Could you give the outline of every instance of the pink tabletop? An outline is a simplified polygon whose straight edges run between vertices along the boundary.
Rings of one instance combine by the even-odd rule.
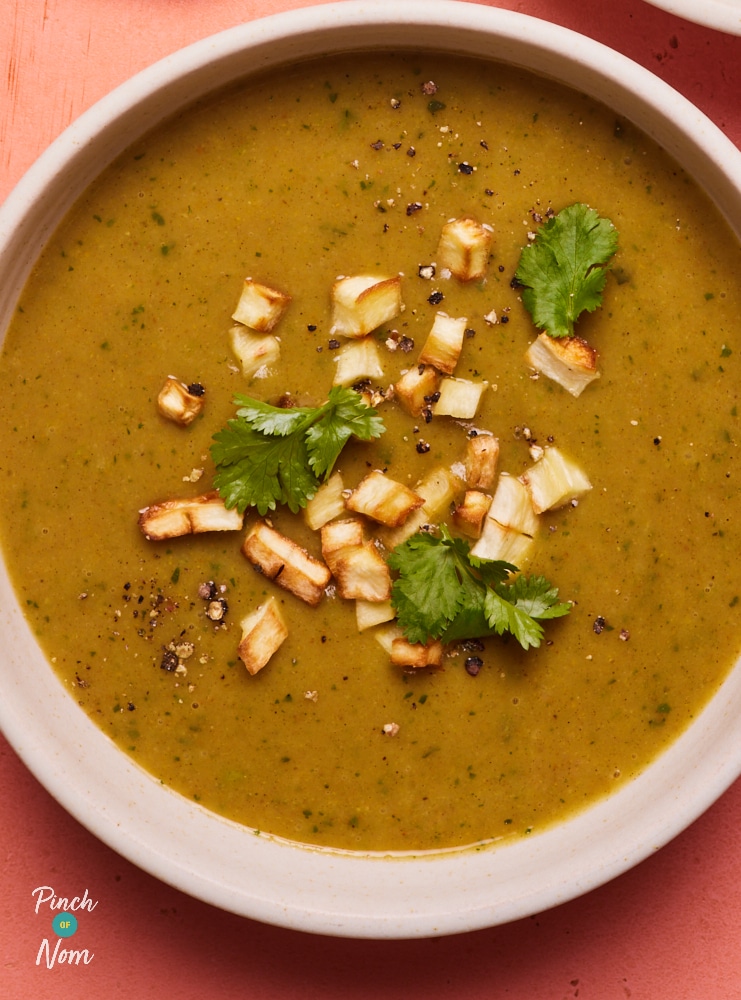
[[[306,935],[264,925],[217,910],[154,880],[99,842],[59,807],[0,737],[1,841],[0,995],[17,1000],[62,1000],[69,997],[144,998],[288,998],[488,998],[622,1000],[626,998],[727,1000],[741,996],[741,786],[739,781],[701,819],[664,849],[617,880],[555,910],[502,927],[454,937],[404,942],[352,941]],[[177,48],[245,20],[301,6],[297,0],[1,0],[0,67],[6,85],[0,104],[0,199],[4,198],[28,166],[74,117],[130,75]],[[488,3],[544,18],[590,35],[635,59],[687,96],[741,146],[741,39],[685,22],[639,0],[581,3],[570,0],[504,0]],[[53,937],[48,903],[36,911],[36,887],[51,886],[58,897],[84,896],[98,905],[78,912],[91,962],[77,966],[35,964],[42,938]]]

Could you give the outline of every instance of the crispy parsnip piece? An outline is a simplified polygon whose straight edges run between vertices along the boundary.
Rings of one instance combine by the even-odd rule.
[[[411,368],[401,375],[394,385],[394,395],[409,414],[415,416],[431,406],[431,402],[438,389],[441,374],[433,366],[420,364]]]
[[[442,662],[443,646],[439,640],[432,640],[425,644],[419,643],[410,643],[405,637],[393,638],[391,645],[391,661],[394,665],[412,668],[423,668],[431,666],[440,666]]]
[[[332,571],[337,585],[337,592],[341,598],[361,600],[369,602],[380,602],[389,601],[391,594],[391,578],[388,566],[373,542],[369,540],[363,544],[348,546],[334,554]]]
[[[363,337],[400,314],[403,308],[401,293],[401,275],[385,278],[367,275],[341,277],[334,282],[331,294],[333,311],[331,333],[351,338]]]
[[[229,341],[232,351],[240,363],[244,376],[248,379],[261,369],[276,365],[280,357],[280,341],[271,334],[255,333],[242,326],[235,326],[229,330]]]
[[[525,566],[531,555],[535,545],[535,541],[533,537],[511,528],[504,527],[491,517],[485,519],[481,536],[471,549],[471,554],[479,558],[494,560],[503,560],[521,569]]]
[[[330,569],[321,561],[313,557],[303,548],[262,521],[258,521],[249,531],[242,546],[242,552],[251,564],[266,577],[312,606],[317,606],[331,577]]]
[[[504,472],[498,477],[497,486],[488,514],[489,518],[495,519],[503,527],[513,529],[527,535],[533,536],[537,533],[539,526],[539,520],[536,512],[533,507],[531,495],[522,480]]]
[[[469,215],[449,221],[442,228],[437,253],[437,263],[439,267],[446,268],[457,278],[462,281],[480,280],[485,277],[493,234],[491,229]]]
[[[379,602],[363,600],[356,600],[355,604],[356,612],[356,620],[358,631],[364,631],[368,629],[395,620],[396,613],[389,600]]]
[[[336,367],[333,381],[333,385],[351,385],[367,378],[374,379],[382,379],[384,374],[376,341],[371,335],[348,341],[335,355],[334,360]]]
[[[374,470],[365,477],[346,500],[346,507],[354,512],[363,514],[378,522],[391,527],[401,525],[412,512],[423,505],[424,499],[405,485],[394,480],[378,470]]]
[[[479,433],[468,438],[466,446],[465,463],[466,484],[470,489],[479,490],[491,490],[495,484],[499,452],[499,439],[490,434]]]
[[[235,321],[263,334],[271,332],[277,325],[291,301],[291,296],[276,289],[257,282],[250,278],[246,278],[236,309],[232,316]]]
[[[488,382],[472,382],[461,378],[446,377],[441,380],[439,388],[439,397],[432,410],[436,416],[445,415],[464,420],[473,419],[476,415],[484,392],[488,386]]]
[[[467,321],[466,317],[454,318],[443,312],[438,312],[435,317],[434,322],[418,360],[420,364],[430,364],[443,373],[449,375],[455,370],[462,348]]]
[[[545,333],[541,333],[528,349],[525,358],[529,366],[559,384],[577,398],[589,384],[600,376],[597,366],[598,352],[577,336],[559,339],[552,337]]]
[[[530,494],[533,508],[537,513],[558,508],[581,497],[592,489],[591,483],[579,465],[570,458],[566,456],[556,447],[545,447],[543,456],[522,474],[521,479]]]
[[[243,661],[248,672],[253,676],[265,666],[289,634],[286,624],[275,597],[271,596],[261,605],[241,620],[242,637],[238,649],[238,655]]]
[[[363,522],[356,518],[347,518],[326,523],[321,529],[321,540],[322,556],[330,570],[334,573],[334,565],[335,557],[346,548],[362,546],[365,542],[365,538]]]
[[[447,515],[454,498],[463,489],[463,484],[453,472],[443,467],[436,467],[424,476],[414,487],[414,492],[423,498],[424,504],[412,513],[400,527],[380,529],[379,536],[387,549],[392,549],[403,542],[427,523],[436,523]]]
[[[453,523],[458,529],[469,537],[478,539],[482,532],[484,524],[492,502],[491,496],[478,490],[467,490],[464,496],[463,502],[456,507],[453,513]]]
[[[204,408],[205,398],[203,387],[198,384],[189,386],[174,376],[168,376],[157,397],[157,405],[160,413],[166,418],[183,426],[190,425]]]
[[[338,469],[324,482],[320,485],[314,497],[307,501],[304,511],[304,517],[308,527],[314,530],[318,530],[329,521],[344,514],[345,508],[343,493],[344,485],[341,473]]]
[[[138,521],[140,529],[146,538],[153,541],[212,531],[240,530],[242,526],[244,517],[235,509],[227,509],[218,493],[214,491],[194,498],[183,498],[170,500],[148,506],[140,511]]]

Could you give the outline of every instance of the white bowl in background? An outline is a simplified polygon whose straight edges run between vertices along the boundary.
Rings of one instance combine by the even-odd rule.
[[[741,772],[741,665],[736,668],[691,727],[637,779],[566,823],[495,849],[459,850],[429,856],[371,856],[307,848],[251,832],[168,790],[121,751],[87,717],[57,679],[32,636],[5,572],[0,566],[0,723],[11,745],[43,785],[81,823],[126,858],[163,881],[218,907],[265,922],[325,934],[373,938],[419,937],[467,931],[519,919],[578,896],[624,872],[672,839],[719,797]],[[449,0],[346,1],[250,22],[187,47],[134,77],[84,114],[35,163],[0,210],[0,331],[5,329],[27,275],[42,246],[80,193],[119,152],[150,128],[196,98],[247,73],[308,57],[354,49],[422,48],[501,60],[558,80],[600,100],[653,136],[703,185],[737,232],[741,234],[741,154],[701,112],[652,74],[605,46],[561,27],[512,12]]]
[[[741,35],[741,3],[737,0],[647,0],[651,5],[689,21],[727,33]]]

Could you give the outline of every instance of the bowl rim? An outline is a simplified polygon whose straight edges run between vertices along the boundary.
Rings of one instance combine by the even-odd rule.
[[[706,810],[741,774],[741,735],[734,723],[741,705],[741,668],[738,664],[690,728],[643,773],[615,793],[557,827],[502,846],[399,857],[321,850],[262,835],[215,815],[166,788],[113,745],[69,695],[35,643],[3,564],[0,568],[0,630],[6,648],[0,662],[0,727],[27,767],[64,808],[105,844],[156,878],[217,907],[272,924],[315,933],[362,938],[413,938],[465,932],[527,917],[574,898],[627,871],[677,835]],[[344,0],[338,3],[297,9],[239,25],[193,44],[143,70],[94,105],[63,132],[28,170],[0,209],[0,272],[8,276],[0,293],[0,330],[4,330],[32,261],[69,206],[106,162],[164,117],[236,75],[246,75],[301,58],[362,48],[432,49],[484,57],[528,68],[582,90],[638,123],[700,180],[739,234],[741,227],[741,153],[703,113],[652,73],[601,43],[530,15],[453,0],[396,0]]]
[[[741,35],[741,10],[735,0],[646,0],[647,3],[691,22],[723,32],[737,35]]]

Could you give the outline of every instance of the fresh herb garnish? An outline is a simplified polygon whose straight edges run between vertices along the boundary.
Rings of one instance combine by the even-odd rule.
[[[420,531],[394,549],[388,560],[389,566],[400,574],[393,584],[391,601],[397,613],[397,621],[409,641],[423,643],[437,638],[447,643],[489,635],[511,633],[525,650],[540,645],[544,631],[538,621],[564,616],[570,612],[571,604],[558,602],[558,592],[543,576],[518,576],[510,583],[506,582],[510,575],[517,572],[516,567],[504,561],[479,559],[471,555],[469,546],[463,539],[453,537],[442,525],[440,537]]]
[[[237,414],[214,438],[211,454],[217,468],[214,484],[228,508],[236,507],[240,512],[253,505],[262,516],[280,504],[287,504],[295,514],[316,493],[321,481],[327,478],[345,444],[353,436],[365,441],[379,437],[385,430],[382,420],[353,389],[337,386],[330,390],[327,401],[322,406],[282,408],[242,395],[236,395]]]
[[[548,220],[540,229],[533,243],[523,249],[515,276],[518,283],[523,286],[522,301],[530,313],[536,326],[556,338],[573,336],[575,320],[585,310],[591,312],[600,305],[606,278],[606,265],[618,248],[618,234],[611,221],[602,217],[587,205],[576,203],[566,208]]]

